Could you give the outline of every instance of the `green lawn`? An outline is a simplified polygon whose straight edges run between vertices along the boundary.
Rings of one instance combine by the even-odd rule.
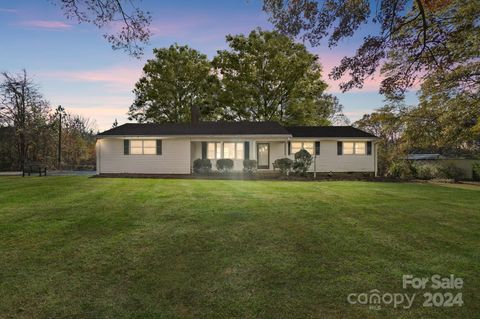
[[[462,189],[434,185],[355,182],[296,182],[133,179],[107,179],[80,177],[2,177],[0,181],[0,318],[308,318],[445,317],[479,318],[480,308],[480,188]],[[464,279],[463,307],[445,308],[423,308],[423,290],[402,289],[402,274],[412,274],[419,277],[453,274]],[[377,288],[381,293],[418,293],[411,310],[394,309],[392,305],[374,311],[363,305],[349,305],[347,294],[367,292]]]

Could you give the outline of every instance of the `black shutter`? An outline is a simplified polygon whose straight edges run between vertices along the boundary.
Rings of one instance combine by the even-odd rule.
[[[287,154],[290,155],[291,155],[291,143],[292,142],[288,141],[287,146]]]
[[[367,155],[371,155],[372,153],[372,143],[373,142],[369,141],[367,143]]]
[[[320,155],[320,141],[316,141],[315,144],[315,153],[316,155]]]
[[[156,140],[156,154],[158,155],[162,155],[162,140]]]
[[[343,151],[343,143],[339,141],[338,143],[337,141],[337,155],[342,155]]]
[[[250,151],[249,146],[249,142],[247,141],[245,142],[244,143],[244,158],[245,160],[249,160],[250,159],[249,156]]]
[[[124,141],[124,155],[129,155],[130,141],[126,139]]]
[[[207,142],[202,142],[202,159],[206,159],[207,157]]]

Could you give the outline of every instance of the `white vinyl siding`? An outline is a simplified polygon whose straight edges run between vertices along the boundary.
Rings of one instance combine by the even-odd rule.
[[[146,140],[147,151],[154,154],[132,154],[132,142],[143,140],[130,139],[130,155],[124,155],[124,140],[117,138],[102,138],[97,141],[97,153],[98,165],[97,169],[99,173],[119,173],[142,174],[190,174],[190,140],[186,138],[178,138],[162,139],[162,155],[156,155],[156,139]],[[145,150],[143,142],[142,143],[142,152]],[[134,147],[138,147],[139,143],[133,145]]]
[[[375,156],[353,156],[354,154],[347,156],[337,156],[337,141],[317,139],[315,139],[320,141],[320,155],[316,155],[316,168],[318,173],[339,172],[375,172]],[[366,141],[343,141],[343,151],[345,151],[345,143],[352,143],[353,153],[355,153],[355,146],[358,144],[357,150],[360,152],[365,149],[364,153],[366,154]],[[271,158],[271,162],[278,158],[286,157],[280,154],[276,155]],[[294,160],[293,148],[289,158]],[[309,171],[312,172],[314,165],[312,164]],[[374,145],[372,145],[372,155],[374,154]],[[293,143],[298,142],[294,140],[290,142],[293,147]],[[316,142],[312,141],[313,145]]]

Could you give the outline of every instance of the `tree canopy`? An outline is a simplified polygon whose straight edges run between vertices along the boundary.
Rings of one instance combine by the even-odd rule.
[[[385,77],[381,85],[381,92],[391,96],[399,97],[418,80],[422,80],[439,70],[453,70],[468,59],[478,61],[479,8],[480,0],[442,0],[438,1],[422,0],[284,0],[264,0],[264,8],[279,31],[290,36],[299,37],[309,41],[314,46],[319,45],[322,39],[327,38],[329,47],[337,46],[340,41],[353,36],[367,21],[378,24],[378,33],[366,36],[353,57],[344,57],[339,65],[333,69],[330,75],[333,79],[339,79],[347,74],[351,77],[339,86],[345,91],[355,87],[361,88],[365,79],[373,75],[383,66],[382,72]],[[479,72],[471,74],[469,81],[479,83]],[[459,53],[459,44],[468,54]]]
[[[308,52],[304,45],[295,43],[291,39],[276,32],[256,30],[247,35],[226,36],[231,50],[218,51],[212,62],[203,54],[186,46],[173,45],[168,48],[154,49],[155,58],[148,61],[144,67],[144,74],[135,85],[135,100],[129,111],[130,118],[142,122],[189,122],[191,106],[199,107],[202,120],[221,120],[236,121],[240,120],[259,121],[273,120],[288,124],[300,125],[315,124],[329,124],[333,121],[340,121],[344,120],[340,105],[335,97],[324,92],[327,86],[321,77],[321,68],[316,56]]]
[[[220,74],[222,89],[219,95],[219,101],[224,109],[224,114],[225,119],[258,121],[273,120],[288,124],[327,124],[342,109],[337,101],[331,96],[324,93],[328,85],[322,80],[322,70],[316,55],[309,52],[303,44],[296,43],[289,38],[277,32],[254,30],[247,36],[243,35],[227,36],[227,43],[231,49],[219,51],[213,62],[216,73]]]
[[[144,74],[134,86],[135,100],[129,111],[129,117],[140,122],[188,122],[190,118],[190,110],[192,106],[199,107],[204,120],[212,117],[214,113],[214,100],[218,84],[218,79],[211,71],[211,65],[206,55],[188,47],[175,44],[168,48],[154,49],[155,58],[147,61],[143,69]]]
[[[118,31],[104,33],[104,38],[111,44],[113,49],[117,49],[124,50],[132,56],[139,58],[143,53],[143,46],[149,42],[151,34],[150,28],[151,16],[149,12],[145,12],[135,5],[136,0],[52,0],[53,4],[58,4],[66,17],[74,20],[80,23],[90,23],[101,29],[107,26],[112,27]]]

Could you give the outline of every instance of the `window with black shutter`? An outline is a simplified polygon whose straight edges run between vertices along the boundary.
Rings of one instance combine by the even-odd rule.
[[[130,143],[130,141],[126,139],[124,141],[124,155],[129,155]]]
[[[249,146],[249,142],[247,141],[245,142],[244,143],[244,158],[245,160],[249,160],[250,159],[249,156],[250,147]]]
[[[206,159],[207,157],[207,142],[202,142],[202,159]]]
[[[372,153],[372,143],[373,142],[369,141],[367,143],[367,155],[371,155]]]
[[[315,155],[320,155],[320,141],[316,141],[315,144]]]
[[[288,151],[287,152],[288,155],[291,155],[291,143],[292,142],[288,141],[287,146]]]
[[[337,155],[342,155],[343,146],[341,141],[337,142]]]
[[[156,154],[158,155],[162,155],[162,140],[156,140]]]

